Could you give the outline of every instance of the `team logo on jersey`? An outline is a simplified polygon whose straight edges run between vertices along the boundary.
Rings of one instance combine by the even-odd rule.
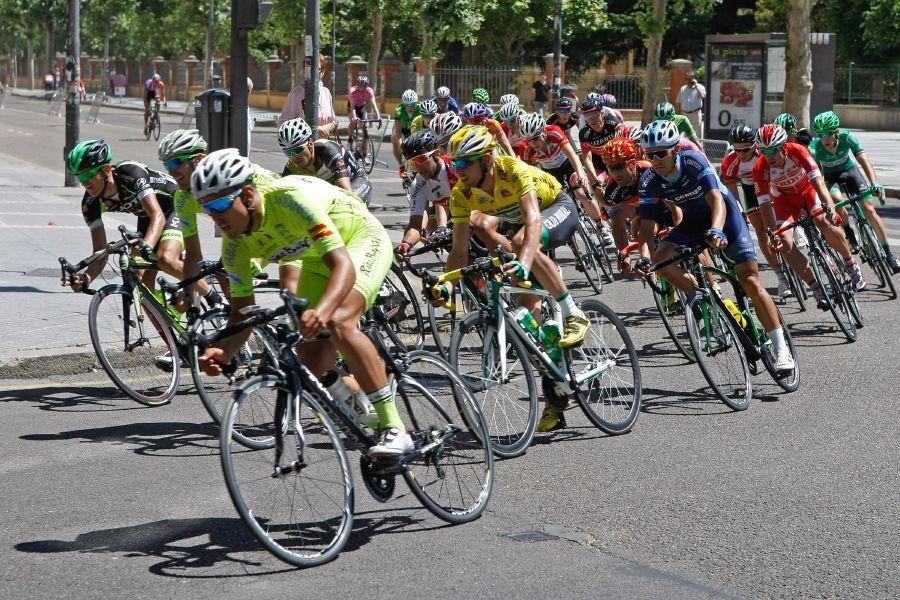
[[[325,224],[320,224],[308,230],[308,233],[314,241],[318,241],[334,234]]]
[[[509,197],[512,195],[510,191],[506,189],[500,190],[501,196],[505,197]]]

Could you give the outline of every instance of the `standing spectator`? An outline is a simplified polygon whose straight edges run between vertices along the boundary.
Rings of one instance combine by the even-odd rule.
[[[702,110],[707,92],[705,87],[697,81],[695,72],[687,73],[688,83],[682,86],[676,98],[678,104],[680,109],[679,112],[687,117],[700,138],[703,138],[702,123]]]
[[[538,81],[534,82],[532,89],[532,101],[535,111],[543,116],[546,112],[548,107],[550,86],[547,82],[547,76],[545,72],[542,72]]]
[[[54,88],[54,75],[51,71],[44,74],[44,92],[51,92]]]
[[[56,66],[54,71],[54,75],[55,89],[59,89],[61,81],[61,72],[58,66]]]
[[[331,92],[321,81],[327,63],[324,56],[320,56],[319,78],[318,85],[318,110],[317,133],[319,139],[324,139],[329,137],[337,131],[337,125]],[[289,93],[277,122],[278,128],[286,121],[305,116],[305,81],[299,85],[294,87]]]

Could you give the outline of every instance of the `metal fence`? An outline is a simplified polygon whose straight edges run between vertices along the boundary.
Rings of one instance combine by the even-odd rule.
[[[582,90],[578,95],[583,97],[592,91],[613,94],[617,100],[617,109],[642,109],[644,94],[644,83],[642,75],[609,75],[596,79],[583,76],[569,78],[574,82],[579,83]]]
[[[472,90],[479,87],[487,89],[492,102],[497,102],[502,95],[510,93],[517,93],[518,89],[517,80],[522,70],[512,67],[486,67],[464,66],[462,67],[438,67],[435,72],[434,87],[445,86],[449,87],[453,96],[462,102],[470,101]]]
[[[861,67],[851,64],[846,67],[840,67],[835,69],[835,104],[860,104],[884,106],[900,106],[900,67]]]

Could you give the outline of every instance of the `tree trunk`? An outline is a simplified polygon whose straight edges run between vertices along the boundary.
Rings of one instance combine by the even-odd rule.
[[[652,120],[659,90],[659,83],[661,48],[665,29],[665,20],[667,0],[653,0],[652,20],[645,23],[643,28],[648,37],[647,48],[647,61],[644,88],[644,97],[642,109],[642,125],[646,125]]]
[[[374,10],[372,19],[373,25],[372,41],[371,43],[367,66],[370,83],[374,83],[376,96],[380,94],[384,97],[386,96],[387,81],[381,82],[379,75],[378,66],[382,43],[383,23],[384,14],[380,3]]]
[[[46,25],[46,29],[47,41],[46,45],[47,71],[54,72],[55,55],[55,31],[56,19],[53,15]]]
[[[424,77],[423,94],[425,98],[431,98],[434,94],[433,77],[432,73],[433,57],[433,35],[429,25],[426,24],[423,34],[423,51]]]
[[[786,75],[782,111],[792,113],[797,119],[799,127],[808,127],[810,122],[810,94],[813,87],[811,79],[811,54],[809,40],[811,26],[810,19],[811,11],[817,0],[788,0],[787,26]]]
[[[32,36],[29,35],[26,42],[26,52],[28,69],[29,89],[34,90],[35,88],[35,69],[34,44]]]

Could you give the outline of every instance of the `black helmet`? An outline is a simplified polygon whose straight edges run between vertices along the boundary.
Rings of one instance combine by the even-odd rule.
[[[408,160],[414,157],[431,152],[436,150],[438,146],[438,140],[435,134],[431,129],[425,128],[414,133],[404,140],[401,147],[404,158]]]
[[[587,113],[601,111],[605,106],[601,98],[595,96],[593,97],[590,96],[585,98],[581,105],[581,113]]]
[[[737,125],[731,129],[728,136],[728,140],[730,144],[741,143],[754,143],[756,133],[756,129],[745,125]]]
[[[557,110],[562,109],[567,109],[571,110],[574,106],[574,102],[572,98],[566,97],[564,96],[557,99],[556,106]]]

